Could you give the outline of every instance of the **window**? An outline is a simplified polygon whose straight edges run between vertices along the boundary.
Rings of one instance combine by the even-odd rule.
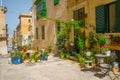
[[[84,20],[85,18],[85,9],[84,8],[80,8],[80,9],[74,11],[73,14],[74,20]]]
[[[32,37],[29,35],[28,38],[30,41]]]
[[[120,32],[120,24],[119,26],[118,21],[120,21],[120,16],[119,15],[115,15],[117,14],[120,13],[120,8],[118,7],[117,9],[118,3],[120,6],[120,1],[119,1],[105,5],[103,5],[96,7],[96,32],[99,33],[109,33]],[[119,9],[119,12],[118,11]]]
[[[59,3],[60,0],[54,0],[54,5],[60,4]]]
[[[74,20],[78,21],[81,20],[85,20],[85,8],[84,7],[77,10],[73,11],[73,16]],[[80,50],[78,46],[78,38],[77,38],[79,35],[80,31],[75,29],[74,30],[74,48],[78,53]],[[83,36],[85,34],[84,32]],[[85,24],[84,23],[84,25],[85,25]]]
[[[36,28],[36,39],[38,39],[38,28]]]
[[[57,33],[61,32],[60,31],[60,22],[58,22],[56,28],[57,26],[56,30],[57,28]]]
[[[36,15],[37,19],[41,18],[42,17],[46,17],[47,15],[46,2],[46,0],[39,0],[41,1],[37,4],[36,11],[37,11]]]
[[[31,23],[31,19],[28,19],[28,22]]]
[[[45,39],[45,29],[43,25],[42,28],[42,39]]]
[[[28,31],[31,31],[32,26],[30,25],[29,24]]]

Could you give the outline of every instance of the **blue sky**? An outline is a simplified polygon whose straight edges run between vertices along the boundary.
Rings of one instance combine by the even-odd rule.
[[[2,0],[2,5],[7,7],[6,20],[6,24],[8,24],[8,34],[12,36],[14,31],[19,23],[19,15],[22,13],[29,13],[32,6],[32,0]]]

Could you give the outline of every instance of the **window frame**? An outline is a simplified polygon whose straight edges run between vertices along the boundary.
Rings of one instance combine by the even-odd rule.
[[[96,33],[115,33],[120,32],[120,30],[118,31],[117,27],[118,29],[117,22],[117,14],[115,17],[116,21],[115,25],[116,24],[115,28],[116,28],[115,32],[111,32],[110,29],[110,19],[109,8],[110,10],[109,6],[113,4],[115,4],[115,5],[117,8],[117,1],[116,1],[103,5],[97,6],[96,8],[101,6],[105,6],[106,7],[105,11],[106,9],[105,13],[106,15],[105,16],[106,20],[104,21],[106,21],[104,25],[105,27],[106,25],[106,29],[104,26],[105,32],[104,30],[100,32],[98,31],[100,30],[97,30],[99,26],[97,24],[98,23],[97,18],[97,12],[96,14]],[[114,13],[119,14],[117,13],[117,9],[116,7],[115,10],[116,12]],[[119,2],[119,4],[120,4],[120,3]],[[102,21],[101,20],[101,22],[102,22]]]
[[[41,37],[42,35],[42,40],[46,39],[45,38],[45,28],[44,24],[41,28],[41,33],[42,31]]]

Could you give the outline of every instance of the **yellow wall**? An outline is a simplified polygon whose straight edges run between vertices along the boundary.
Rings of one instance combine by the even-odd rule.
[[[7,8],[2,6],[0,6],[0,34],[5,35],[6,35],[6,14]]]
[[[31,27],[29,26],[32,26],[32,15],[30,14],[21,14],[20,17],[20,23],[21,31],[21,35],[30,35],[30,33],[31,33],[29,28]],[[29,18],[30,20],[31,22],[29,22]]]

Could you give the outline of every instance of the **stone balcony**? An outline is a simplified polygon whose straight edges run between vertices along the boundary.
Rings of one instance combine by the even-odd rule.
[[[8,36],[7,34],[0,34],[0,40],[6,40]]]

